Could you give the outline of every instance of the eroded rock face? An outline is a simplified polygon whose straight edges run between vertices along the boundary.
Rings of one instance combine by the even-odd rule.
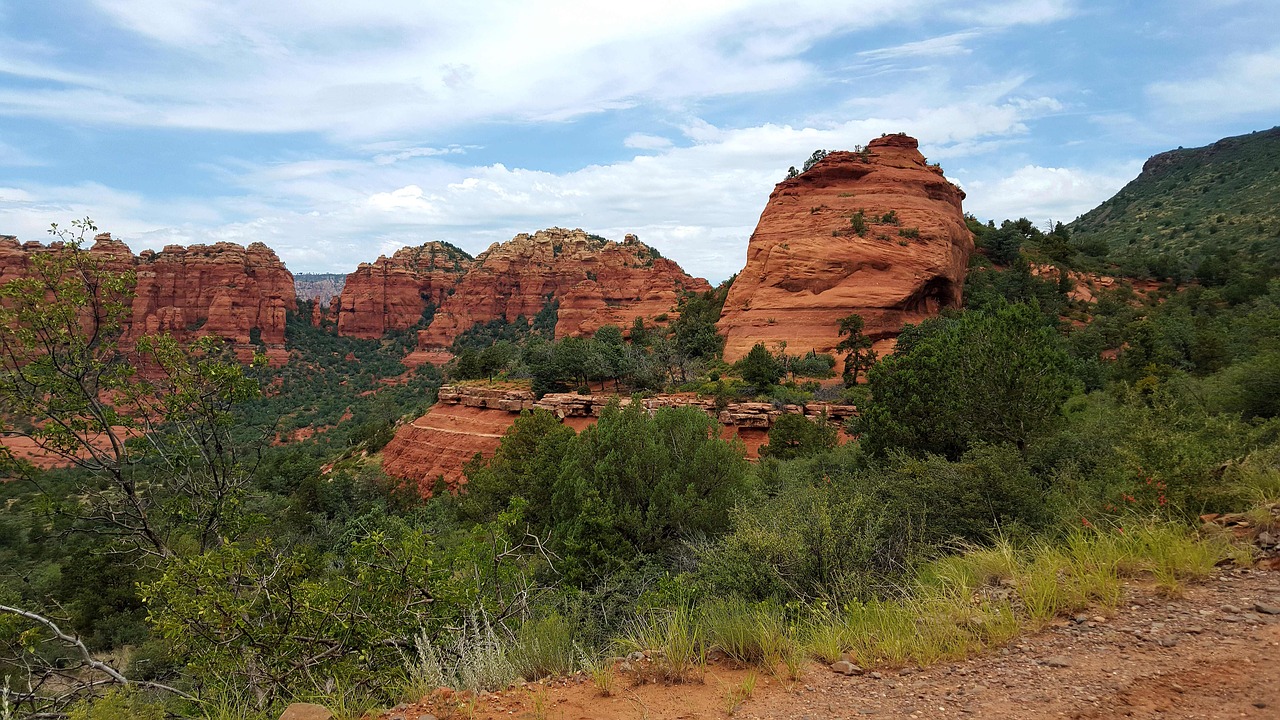
[[[439,307],[473,263],[471,256],[448,243],[430,242],[421,246],[402,248],[390,258],[383,256],[373,263],[362,263],[355,272],[348,275],[338,300],[337,321],[339,334],[368,339],[379,338],[388,331],[409,329],[419,322],[428,305]]]
[[[185,246],[170,245],[160,252],[145,251],[136,257],[125,244],[102,232],[89,249],[110,271],[134,270],[137,280],[132,311],[123,339],[126,343],[144,334],[167,332],[184,341],[208,334],[225,338],[249,352],[259,343],[266,345],[270,354],[284,355],[286,311],[296,305],[293,278],[274,252],[264,244],[254,243],[246,248],[232,243]],[[25,274],[30,256],[57,247],[30,242],[20,245],[14,237],[0,237],[0,282]]]
[[[833,152],[805,173],[777,185],[749,242],[746,265],[730,289],[718,327],[726,335],[725,360],[732,362],[744,356],[757,341],[770,346],[785,340],[789,352],[835,352],[839,319],[856,311],[865,319],[865,331],[881,353],[890,349],[903,324],[918,322],[946,307],[958,307],[973,239],[963,220],[963,191],[945,179],[939,166],[927,164],[914,139],[905,135],[890,135],[871,141],[865,153]],[[865,227],[859,235],[852,218],[859,212]]]
[[[284,348],[286,312],[297,304],[292,275],[283,265],[274,251],[262,243],[253,243],[246,248],[232,243],[218,243],[214,245],[167,246],[159,253],[143,252],[135,265],[138,279],[133,316],[133,335],[168,332],[181,339],[213,334],[243,346],[259,340],[269,347]]]
[[[440,481],[453,491],[465,482],[463,467],[477,453],[490,458],[522,410],[541,409],[550,412],[563,423],[579,431],[595,422],[610,402],[616,401],[626,406],[632,398],[602,394],[552,393],[537,399],[529,390],[464,385],[440,387],[437,403],[424,416],[400,427],[383,451],[383,471],[416,487],[425,497],[430,495]],[[775,420],[783,414],[802,414],[814,419],[822,414],[839,425],[857,413],[857,407],[824,403],[776,407],[770,403],[744,402],[717,407],[713,400],[690,394],[673,394],[643,398],[644,407],[651,412],[661,407],[694,407],[719,420],[723,439],[742,439],[749,458],[756,458]],[[841,432],[841,441],[849,439]]]
[[[675,263],[659,256],[657,252],[630,234],[620,244],[579,230],[552,228],[531,234],[520,234],[507,243],[496,243],[476,258],[474,264],[437,311],[430,327],[419,333],[419,348],[424,350],[448,347],[457,335],[477,324],[503,318],[513,322],[519,315],[530,321],[550,302],[559,301],[555,336],[586,335],[609,323],[627,329],[636,317],[652,318],[672,310],[683,290],[702,292],[710,288],[704,279],[689,276]]]

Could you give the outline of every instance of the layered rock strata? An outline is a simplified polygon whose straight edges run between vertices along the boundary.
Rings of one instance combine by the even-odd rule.
[[[128,343],[143,335],[167,332],[184,341],[207,335],[229,339],[246,356],[264,345],[275,360],[284,359],[286,311],[297,304],[292,276],[269,246],[257,242],[245,247],[228,242],[211,245],[167,246],[160,252],[147,250],[135,256],[125,244],[112,238],[108,232],[97,235],[90,251],[106,269],[117,272],[131,270],[136,273],[135,297],[122,341]],[[13,236],[0,236],[0,282],[28,273],[30,256],[57,248],[30,241],[21,245]]]
[[[905,135],[888,135],[872,141],[863,152],[833,152],[797,177],[781,182],[774,190],[749,241],[746,264],[729,291],[718,327],[726,337],[725,360],[732,362],[744,356],[757,341],[771,347],[785,341],[790,352],[835,352],[839,319],[855,312],[863,315],[865,330],[882,353],[890,349],[903,324],[922,320],[946,307],[959,307],[968,258],[974,247],[961,210],[964,193],[919,153],[917,140]]]
[[[478,256],[470,270],[459,281],[454,292],[440,305],[430,326],[418,334],[420,350],[447,348],[456,336],[476,324],[502,319],[513,323],[519,316],[530,322],[550,304],[557,304],[556,336],[587,335],[610,323],[626,330],[638,316],[651,322],[655,316],[671,313],[683,291],[703,292],[710,288],[704,279],[689,276],[677,265],[629,234],[619,244],[577,229],[552,228],[531,234],[521,234],[506,243],[496,243]]]
[[[389,258],[382,256],[372,263],[363,263],[347,277],[337,301],[336,317],[339,334],[368,339],[379,338],[387,332],[408,330],[418,324],[428,306],[439,308],[474,263],[470,255],[448,243],[430,242],[420,246],[401,248]]]
[[[437,404],[425,415],[401,427],[383,452],[383,470],[390,475],[414,484],[425,494],[430,494],[440,480],[453,490],[465,482],[463,467],[477,452],[486,457],[491,456],[521,411],[542,409],[552,413],[563,422],[579,430],[593,423],[609,403],[616,400],[624,406],[632,402],[631,398],[600,394],[552,393],[538,399],[528,390],[468,386],[445,386],[440,389]],[[713,400],[692,395],[662,395],[640,400],[649,412],[664,407],[694,407],[718,419],[722,426],[722,437],[742,439],[750,457],[757,457],[759,447],[766,443],[769,429],[782,414],[801,414],[813,418],[823,415],[840,424],[857,413],[855,406],[823,403],[777,406],[770,403],[746,402],[729,404],[719,409]]]

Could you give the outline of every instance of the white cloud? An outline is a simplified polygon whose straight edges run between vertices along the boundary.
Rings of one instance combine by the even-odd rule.
[[[0,92],[0,113],[77,122],[264,132],[316,131],[343,138],[380,138],[394,132],[447,128],[490,119],[556,120],[643,103],[678,104],[725,95],[792,89],[823,74],[804,54],[819,41],[850,33],[870,33],[889,24],[941,15],[997,27],[1063,16],[1071,6],[1066,0],[1003,0],[958,13],[944,0],[868,0],[844,4],[805,0],[781,4],[766,0],[725,0],[711,4],[669,0],[627,4],[558,0],[437,4],[406,0],[362,4],[345,2],[273,3],[256,0],[94,0],[106,23],[130,34],[116,42],[130,51],[117,57],[128,65],[79,66],[73,53],[11,57],[7,62],[27,76],[56,79],[56,85]],[[901,46],[897,52],[939,51],[962,40],[962,35]],[[5,69],[5,51],[0,50],[0,70]]]
[[[136,197],[85,196],[80,188],[39,188],[32,193],[45,201],[30,216],[75,217],[86,212],[137,249],[175,242],[267,241],[295,271],[344,271],[400,245],[447,239],[474,253],[513,235],[553,225],[579,227],[617,239],[632,231],[695,274],[718,281],[742,269],[746,243],[775,183],[782,179],[787,166],[802,162],[815,148],[850,148],[886,132],[906,131],[924,140],[923,152],[932,158],[971,158],[1025,133],[1027,122],[1058,107],[1052,98],[999,97],[1016,83],[953,90],[953,103],[932,107],[901,105],[896,97],[873,105],[896,113],[802,128],[778,123],[726,128],[693,118],[680,128],[681,144],[632,135],[632,144],[649,144],[655,149],[628,159],[555,172],[496,164],[470,167],[456,165],[456,157],[424,153],[393,163],[379,163],[378,155],[401,148],[372,145],[364,159],[312,160],[267,164],[229,163],[220,169],[239,194],[187,202],[149,202],[142,222]],[[1012,214],[1039,213],[1046,193],[1061,193],[1062,184],[1037,190],[1022,182],[1024,208]],[[0,208],[0,227],[31,227],[14,221],[18,210]],[[76,197],[76,212],[53,213],[54,205]],[[977,183],[971,183],[971,203],[992,195]],[[1010,185],[989,185],[995,193],[1013,197]]]
[[[961,184],[968,195],[965,202],[966,211],[980,218],[999,221],[1008,218],[1027,217],[1038,223],[1047,219],[1068,222],[1106,200],[1137,175],[1141,168],[1141,161],[1133,161],[1103,170],[1026,165],[1003,177],[968,181]]]
[[[966,43],[978,37],[983,33],[970,30],[887,47],[858,52],[858,55],[869,60],[894,60],[903,58],[936,57],[970,54],[971,50]]]
[[[1167,109],[1193,119],[1208,120],[1237,117],[1255,113],[1270,113],[1280,110],[1280,44],[1267,50],[1233,55],[1223,60],[1211,73],[1190,79],[1158,82],[1147,86],[1149,96]]]
[[[44,163],[23,150],[1,141],[0,142],[0,167],[30,167],[43,165]]]
[[[433,157],[449,155],[458,155],[466,153],[461,145],[452,145],[444,148],[428,147],[410,147],[398,150],[394,152],[382,153],[374,156],[374,162],[383,165],[418,157]]]
[[[651,134],[635,132],[629,135],[625,138],[623,143],[625,147],[642,150],[663,150],[672,146],[673,142],[668,138]]]
[[[511,235],[553,225],[576,226],[614,238],[633,231],[694,273],[719,280],[741,269],[750,233],[775,183],[816,148],[851,148],[883,133],[904,131],[921,138],[926,156],[946,162],[994,153],[1026,138],[1034,121],[1064,109],[1059,99],[1028,87],[1031,71],[1015,67],[973,76],[936,58],[961,60],[1002,27],[1060,19],[1074,10],[1069,0],[1008,0],[958,4],[945,0],[863,0],[857,2],[737,0],[703,3],[672,0],[628,4],[540,0],[442,5],[415,1],[268,3],[252,0],[93,0],[126,54],[104,54],[129,66],[86,66],[49,47],[15,55],[0,39],[0,72],[14,72],[34,82],[0,86],[0,115],[57,119],[92,134],[96,124],[215,129],[257,133],[316,132],[331,140],[296,150],[283,134],[276,162],[230,158],[209,169],[227,191],[197,198],[158,199],[87,183],[28,186],[21,196],[0,190],[0,230],[40,240],[48,220],[88,215],[138,249],[176,243],[267,241],[295,271],[344,271],[404,244],[447,239],[475,253]],[[480,165],[467,156],[476,126],[494,157],[526,140],[520,133],[532,123],[563,122],[586,113],[636,106],[649,123],[628,127],[621,145],[637,152],[617,161],[589,165],[588,152],[557,155],[555,172],[539,166],[556,149],[521,148],[520,161]],[[1051,168],[1033,168],[1014,184],[967,176],[973,204],[998,207],[996,196],[1021,197],[1032,207],[1010,211],[1017,216],[1088,195],[1089,174],[1036,189]],[[907,79],[881,85],[831,66],[846,62],[871,67],[910,63],[923,58]],[[735,122],[738,95],[776,91],[786,110]],[[962,23],[963,31],[901,43],[894,26],[923,27],[933,21]]]

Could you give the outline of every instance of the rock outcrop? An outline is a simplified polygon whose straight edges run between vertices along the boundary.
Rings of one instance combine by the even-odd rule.
[[[441,480],[452,490],[465,482],[463,467],[477,452],[488,458],[497,450],[503,436],[523,410],[544,409],[578,431],[595,422],[608,404],[616,399],[625,406],[633,400],[604,394],[552,393],[537,399],[529,390],[465,385],[441,387],[437,402],[424,416],[399,428],[394,438],[384,449],[382,467],[385,472],[414,485],[425,495],[429,495]],[[722,426],[721,436],[727,439],[738,438],[744,442],[749,457],[757,457],[760,446],[767,442],[767,432],[782,414],[803,414],[813,419],[822,414],[840,424],[857,413],[854,406],[819,403],[777,407],[770,403],[747,402],[730,403],[718,409],[713,400],[689,394],[655,396],[641,400],[649,412],[663,407],[694,407],[718,419]]]
[[[133,335],[168,332],[181,339],[213,334],[245,347],[259,342],[271,348],[284,348],[286,313],[297,304],[292,276],[272,249],[261,243],[253,243],[246,248],[232,243],[218,243],[213,245],[167,246],[159,253],[143,251],[135,264],[138,280],[133,309]]]
[[[448,243],[430,242],[420,246],[401,248],[390,258],[383,256],[373,263],[362,263],[357,270],[348,275],[338,300],[337,322],[339,334],[368,339],[379,338],[387,332],[407,330],[418,324],[428,306],[440,307],[473,263],[470,255]]]
[[[555,333],[557,337],[590,334],[603,325],[612,324],[627,329],[637,317],[651,318],[672,311],[682,291],[704,291],[710,288],[704,279],[689,276],[675,263],[660,256],[656,251],[629,234],[622,242],[612,242],[577,229],[552,228],[531,234],[521,234],[506,243],[496,243],[475,258],[475,263],[440,306],[430,327],[418,334],[420,350],[447,348],[456,336],[475,324],[503,318],[513,323],[520,315],[529,322],[550,303],[559,303]]]
[[[275,360],[284,358],[286,312],[297,304],[292,276],[270,248],[258,242],[245,247],[230,243],[166,247],[160,252],[144,251],[136,257],[126,245],[105,233],[97,235],[90,251],[110,271],[134,270],[137,280],[131,314],[122,341],[127,343],[145,334],[167,332],[184,341],[207,335],[226,338],[246,355],[264,344]],[[21,244],[9,235],[0,237],[0,282],[27,273],[29,258],[36,253],[47,252],[54,247],[32,242]]]
[[[890,349],[903,324],[922,320],[943,308],[959,306],[968,258],[974,246],[962,212],[963,191],[948,181],[939,166],[928,164],[919,151],[917,141],[905,135],[888,135],[872,141],[863,152],[833,152],[798,176],[780,183],[773,191],[749,243],[746,264],[729,291],[718,327],[726,337],[725,360],[732,362],[744,356],[757,341],[770,346],[785,340],[790,352],[835,352],[839,318],[858,312],[865,320],[865,331],[881,353]]]

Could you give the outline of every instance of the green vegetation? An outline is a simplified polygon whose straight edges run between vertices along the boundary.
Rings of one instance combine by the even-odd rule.
[[[11,482],[0,483],[0,564],[14,572],[0,578],[0,676],[11,689],[58,673],[66,682],[28,696],[5,693],[19,710],[71,717],[275,717],[289,700],[321,701],[349,716],[421,696],[440,685],[482,691],[582,669],[606,695],[617,682],[601,659],[630,648],[652,651],[654,679],[697,680],[713,652],[783,679],[796,679],[810,658],[829,662],[849,653],[861,664],[923,664],[980,652],[1065,614],[1123,603],[1125,579],[1141,578],[1173,596],[1226,560],[1249,562],[1248,549],[1198,526],[1196,516],[1280,501],[1280,282],[1239,282],[1231,265],[1223,282],[1137,296],[1120,284],[1087,306],[1069,299],[1069,276],[1034,269],[1031,263],[1085,264],[1086,246],[1061,225],[1047,233],[1019,220],[974,227],[985,253],[970,273],[965,307],[904,329],[893,355],[877,362],[857,314],[840,322],[847,386],[832,378],[835,357],[760,343],[736,367],[724,363],[715,326],[728,286],[684,297],[671,320],[603,328],[591,338],[553,338],[557,308],[549,300],[537,317],[481,325],[460,336],[452,376],[528,381],[538,393],[604,383],[625,394],[661,388],[700,392],[721,409],[736,398],[764,398],[779,408],[816,399],[856,401],[863,413],[844,429],[860,439],[838,446],[839,429],[823,416],[781,415],[754,464],[705,412],[618,401],[580,433],[541,410],[520,415],[491,458],[468,462],[463,493],[422,500],[381,474],[377,452],[398,422],[428,407],[442,378],[429,367],[410,373],[399,362],[409,339],[394,334],[376,342],[343,339],[290,317],[287,366],[233,364],[215,343],[184,347],[163,336],[138,344],[160,381],[114,343],[131,280],[83,265],[85,253],[49,254],[41,286],[4,285],[4,431],[91,453],[94,463],[43,471],[4,457]],[[84,335],[83,307],[100,308],[99,334]],[[725,693],[729,709],[751,695],[754,681]],[[104,455],[96,436],[111,431],[120,438]]]
[[[585,388],[594,383],[611,383],[616,391],[625,388],[635,391],[659,389],[670,383],[685,383],[704,374],[717,363],[725,341],[714,329],[731,281],[705,293],[685,293],[677,306],[678,317],[667,325],[649,325],[638,317],[629,329],[629,341],[617,326],[602,326],[593,337],[553,339],[557,304],[550,300],[530,325],[522,316],[510,323],[500,319],[471,328],[454,342],[455,361],[446,370],[453,379],[492,379],[499,375],[511,379],[528,379],[536,395]]]
[[[856,385],[859,375],[871,369],[877,361],[877,356],[872,347],[872,340],[863,334],[864,321],[862,317],[855,313],[840,319],[838,332],[841,339],[835,348],[839,352],[844,352],[844,382],[850,386]]]
[[[1206,286],[1220,288],[1229,300],[1243,299],[1265,287],[1268,280],[1280,274],[1280,214],[1274,200],[1274,189],[1280,182],[1280,127],[1225,139],[1206,147],[1166,152],[1149,159],[1141,175],[1100,206],[1077,219],[1070,227],[1073,247],[1091,250],[1129,275],[1181,282],[1194,278]]]
[[[863,445],[876,454],[900,447],[956,458],[978,443],[1014,443],[1020,450],[1038,435],[1052,429],[1060,416],[1057,410],[1074,391],[1065,340],[1029,305],[1008,305],[989,312],[968,312],[954,318],[937,318],[903,330],[895,353],[871,369],[868,377],[874,399],[863,408],[860,425],[864,433]]]

